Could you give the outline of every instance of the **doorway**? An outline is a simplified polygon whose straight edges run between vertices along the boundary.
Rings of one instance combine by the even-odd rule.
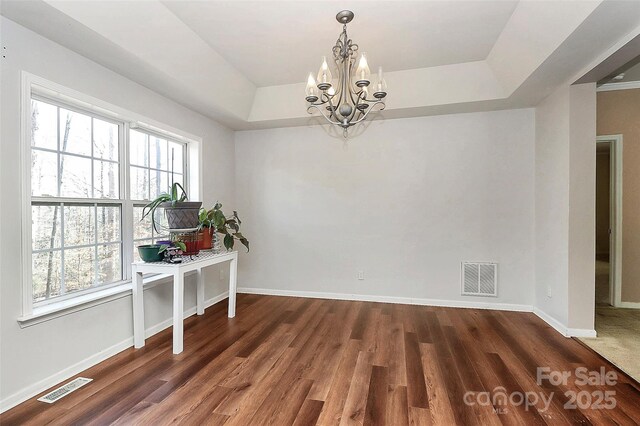
[[[637,362],[637,355],[640,351],[640,310],[630,308],[629,303],[621,301],[622,273],[622,193],[622,135],[598,136],[596,143],[596,224],[595,235],[596,239],[595,264],[595,326],[597,338],[581,338],[580,340],[634,378],[640,381],[640,366]]]
[[[622,219],[622,135],[597,136],[596,145],[596,243],[595,294],[596,306],[620,306],[621,300]]]
[[[608,141],[597,142],[596,153],[596,226],[595,232],[596,240],[595,271],[595,300],[596,306],[601,305],[614,305],[613,288],[611,276],[612,269],[610,265],[611,243],[611,178],[610,174],[611,170],[611,156],[612,142]]]

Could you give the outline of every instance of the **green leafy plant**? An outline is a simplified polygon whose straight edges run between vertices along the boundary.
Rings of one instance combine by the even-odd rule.
[[[249,249],[249,241],[240,231],[241,221],[236,210],[228,218],[221,209],[223,204],[217,202],[211,210],[201,209],[199,215],[200,228],[208,227],[213,229],[218,233],[223,235],[223,244],[227,250],[232,250],[236,240],[245,246],[248,253]]]
[[[200,207],[198,218],[199,222],[198,230],[202,230],[204,228],[215,228],[214,221],[213,223],[214,209],[208,210],[207,211],[204,207]]]
[[[181,241],[174,241],[170,244],[162,244],[160,245],[160,249],[158,251],[159,253],[163,253],[169,249],[169,248],[174,247],[182,251],[182,252],[186,252],[186,245]]]
[[[171,185],[168,192],[162,193],[155,199],[144,206],[142,214],[142,219],[144,219],[150,214],[153,227],[157,232],[160,232],[157,226],[155,215],[156,210],[161,204],[170,202],[173,207],[179,202],[187,201],[187,195],[182,185],[176,182]]]

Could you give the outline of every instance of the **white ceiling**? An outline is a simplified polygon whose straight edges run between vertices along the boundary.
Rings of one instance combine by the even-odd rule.
[[[574,82],[626,41],[640,34],[640,1],[590,0],[560,1],[339,1],[220,1],[130,0],[126,1],[0,0],[2,15],[193,110],[236,129],[275,127],[323,123],[308,116],[303,94],[306,73],[317,70],[321,55],[328,55],[342,28],[333,18],[340,9],[352,9],[356,16],[349,26],[349,35],[368,55],[373,72],[379,64],[385,69],[389,95],[383,117],[392,118],[534,106],[561,84]]]
[[[166,6],[199,36],[258,87],[296,83],[304,80],[309,71],[317,72],[322,55],[330,55],[331,49],[342,29],[335,16],[341,9],[351,9],[356,17],[348,26],[348,34],[367,55],[373,70],[380,66],[389,71],[395,71],[485,60],[517,5],[517,1],[453,1],[447,2],[407,1],[403,2],[381,1],[214,1],[162,1]]]

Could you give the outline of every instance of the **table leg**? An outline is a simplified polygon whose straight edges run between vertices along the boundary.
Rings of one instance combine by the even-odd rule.
[[[133,310],[134,345],[135,348],[142,348],[145,344],[144,312],[143,293],[143,274],[140,272],[134,267],[133,272],[133,284],[132,288]]]
[[[237,279],[237,255],[232,258],[230,263],[229,282],[228,312],[228,317],[231,318],[235,317],[236,303]]]
[[[184,278],[182,272],[176,271],[173,276],[174,280],[173,309],[173,354],[180,354],[183,350],[183,330],[184,308],[184,284],[183,280]]]
[[[197,315],[203,315],[205,310],[204,303],[204,284],[203,273],[201,268],[196,270],[197,278]]]

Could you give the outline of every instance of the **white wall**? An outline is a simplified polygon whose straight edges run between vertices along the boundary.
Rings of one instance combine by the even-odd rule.
[[[2,38],[6,59],[2,59],[0,177],[2,208],[0,215],[1,276],[0,291],[2,344],[0,350],[0,400],[4,404],[13,401],[34,385],[37,391],[38,382],[132,338],[131,297],[127,296],[104,304],[22,329],[15,320],[21,315],[21,263],[20,202],[19,167],[21,70],[26,71],[203,138],[204,174],[204,202],[211,205],[217,198],[229,208],[233,207],[234,152],[232,131],[94,63],[2,17],[1,24]],[[170,318],[171,312],[171,285],[157,287],[145,292],[146,326],[150,327]],[[206,299],[224,292],[224,283],[219,280],[217,270],[206,274]],[[195,284],[189,280],[184,306],[195,306]]]
[[[568,327],[572,330],[595,330],[595,205],[596,145],[596,87],[595,83],[570,86],[570,158],[569,169],[570,173],[569,236],[569,282]]]
[[[537,311],[547,320],[570,334],[587,334],[594,329],[595,215],[595,84],[562,86],[536,107],[535,180],[535,254],[536,273],[535,304]]]
[[[536,107],[535,181],[535,255],[536,273],[535,302],[536,308],[565,325],[568,319],[567,305],[568,301],[568,225],[569,214],[568,210],[569,184],[569,95],[569,88],[565,87],[555,92]]]
[[[323,126],[236,132],[236,201],[253,249],[239,262],[241,286],[273,290],[321,292],[477,303],[490,302],[532,306],[534,298],[534,110],[525,109],[505,111],[378,121],[372,122],[363,134],[345,141],[328,136]],[[499,261],[499,298],[460,296],[460,265],[462,261]],[[357,270],[364,270],[365,280],[357,280]]]

